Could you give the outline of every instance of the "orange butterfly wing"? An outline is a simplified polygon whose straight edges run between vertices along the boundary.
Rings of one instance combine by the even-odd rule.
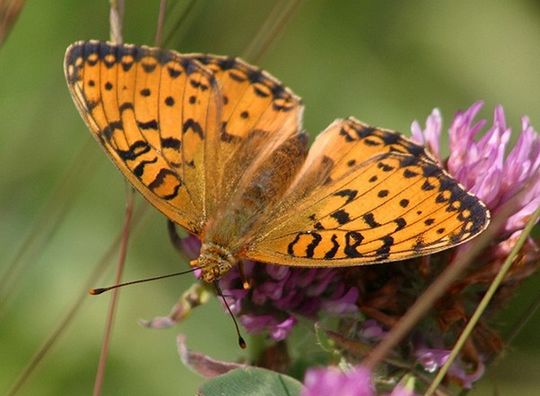
[[[254,170],[270,156],[283,143],[300,132],[303,110],[301,99],[271,75],[237,58],[203,54],[186,55],[200,63],[214,74],[220,88],[222,105],[220,133],[214,144],[215,159],[207,166],[212,168],[207,172],[212,175],[213,181],[208,185],[209,189],[208,194],[214,197],[211,201],[218,206],[228,205],[233,193],[241,188],[240,183],[246,184]],[[216,215],[214,210],[211,215]]]
[[[76,43],[67,49],[65,60],[65,73],[71,93],[84,120],[114,162],[133,185],[157,208],[170,219],[198,235],[202,233],[208,220],[215,218],[218,208],[226,207],[232,193],[256,171],[257,165],[267,160],[277,148],[290,138],[298,134],[303,110],[300,99],[269,74],[247,64],[239,59],[197,54],[181,55],[176,52],[142,46],[120,45],[94,41]]]
[[[197,234],[225,240],[242,257],[273,263],[303,266],[336,266],[398,260],[427,254],[459,244],[478,234],[490,221],[486,207],[442,170],[424,149],[394,132],[370,127],[354,119],[338,120],[317,138],[302,166],[305,139],[301,131],[302,106],[300,99],[269,74],[237,59],[206,55],[185,55],[154,48],[91,42],[76,43],[67,50],[65,61],[65,73],[72,96],[90,129],[125,176],[150,202],[170,219]],[[256,184],[264,179],[276,195],[273,199],[260,195]],[[218,221],[223,227],[207,226],[208,220]]]
[[[394,132],[370,127],[353,119],[337,121],[319,136],[311,148],[303,168],[279,207],[269,215],[243,254],[247,258],[264,262],[301,266],[341,266],[400,260],[436,252],[464,242],[481,232],[489,223],[489,213],[484,205],[441,169],[426,153],[424,149]]]
[[[91,41],[76,43],[68,48],[65,58],[65,74],[71,94],[83,118],[94,135],[123,174],[151,203],[169,218],[194,233],[199,233],[205,220],[205,172],[204,163],[207,156],[205,140],[213,140],[219,121],[218,87],[213,74],[195,61],[171,51],[128,45],[115,45],[102,42]]]

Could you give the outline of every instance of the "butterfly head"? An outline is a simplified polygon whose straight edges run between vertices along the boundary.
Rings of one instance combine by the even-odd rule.
[[[203,243],[199,257],[190,263],[194,267],[198,267],[201,271],[201,279],[209,283],[213,283],[214,281],[219,279],[233,267],[237,262],[233,255],[226,249],[214,243]]]

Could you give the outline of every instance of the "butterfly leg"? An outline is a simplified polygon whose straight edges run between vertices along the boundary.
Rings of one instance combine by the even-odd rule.
[[[176,227],[175,223],[170,220],[167,220],[167,226],[169,237],[170,240],[173,246],[177,251],[183,255],[185,255],[185,252],[182,246],[181,239],[176,229]]]
[[[244,266],[242,261],[241,260],[238,264],[240,275],[240,276],[242,280],[242,285],[244,290],[248,290],[251,289],[252,285],[252,281],[251,279],[247,279],[244,269]]]

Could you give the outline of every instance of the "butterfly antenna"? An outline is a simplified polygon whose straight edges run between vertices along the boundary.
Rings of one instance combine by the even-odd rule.
[[[225,297],[220,287],[219,286],[218,281],[214,281],[214,283],[213,283],[217,293],[222,299],[231,317],[235,327],[238,337],[238,343],[241,348],[244,349],[248,346],[247,345],[245,341],[241,335],[240,330],[235,317],[228,303],[227,302]]]
[[[141,283],[172,277],[182,275],[193,272],[199,268],[197,267],[192,268],[192,269],[180,272],[159,276],[148,278],[127,282],[122,283],[107,287],[103,288],[93,288],[88,290],[89,294],[94,295],[98,295],[110,290],[130,285]]]

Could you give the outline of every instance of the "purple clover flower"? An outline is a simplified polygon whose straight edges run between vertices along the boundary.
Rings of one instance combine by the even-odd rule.
[[[487,124],[486,120],[474,120],[484,103],[480,101],[475,103],[466,110],[456,114],[448,131],[450,148],[450,155],[447,161],[447,170],[470,191],[477,195],[494,213],[505,203],[522,190],[526,191],[519,203],[519,209],[506,221],[505,230],[508,234],[522,229],[528,218],[540,204],[540,135],[530,126],[528,117],[522,117],[521,133],[515,145],[505,158],[505,153],[512,131],[507,125],[503,108],[499,106],[495,107],[492,126],[481,136],[481,132]],[[425,144],[438,161],[443,163],[440,154],[440,136],[442,128],[442,121],[439,110],[435,109],[428,118],[424,129],[415,121],[411,126],[413,140],[421,144]]]
[[[372,383],[370,370],[361,366],[359,366],[347,372],[344,372],[336,367],[320,368],[311,369],[307,371],[304,380],[304,387],[301,394],[303,396],[336,395],[343,396],[375,396],[374,388]]]
[[[354,287],[346,286],[342,279],[343,272],[331,269],[300,269],[283,266],[256,263],[251,261],[242,262],[245,279],[252,281],[250,290],[243,289],[243,280],[238,267],[231,269],[220,281],[220,287],[233,313],[237,315],[240,322],[251,333],[258,333],[267,332],[276,341],[285,339],[298,321],[297,315],[303,316],[315,319],[321,311],[336,314],[343,314],[357,311],[356,303],[358,296],[358,290]],[[191,258],[196,258],[200,248],[200,241],[195,236],[188,236],[182,240],[182,247],[187,256]]]
[[[374,396],[377,394],[371,377],[371,373],[368,368],[361,366],[356,366],[347,371],[343,371],[336,367],[317,368],[308,370],[303,381],[305,386],[302,391],[301,396],[315,396],[324,395],[347,396]],[[415,396],[414,387],[414,381],[402,381],[394,387],[391,393],[385,393],[386,396]]]

